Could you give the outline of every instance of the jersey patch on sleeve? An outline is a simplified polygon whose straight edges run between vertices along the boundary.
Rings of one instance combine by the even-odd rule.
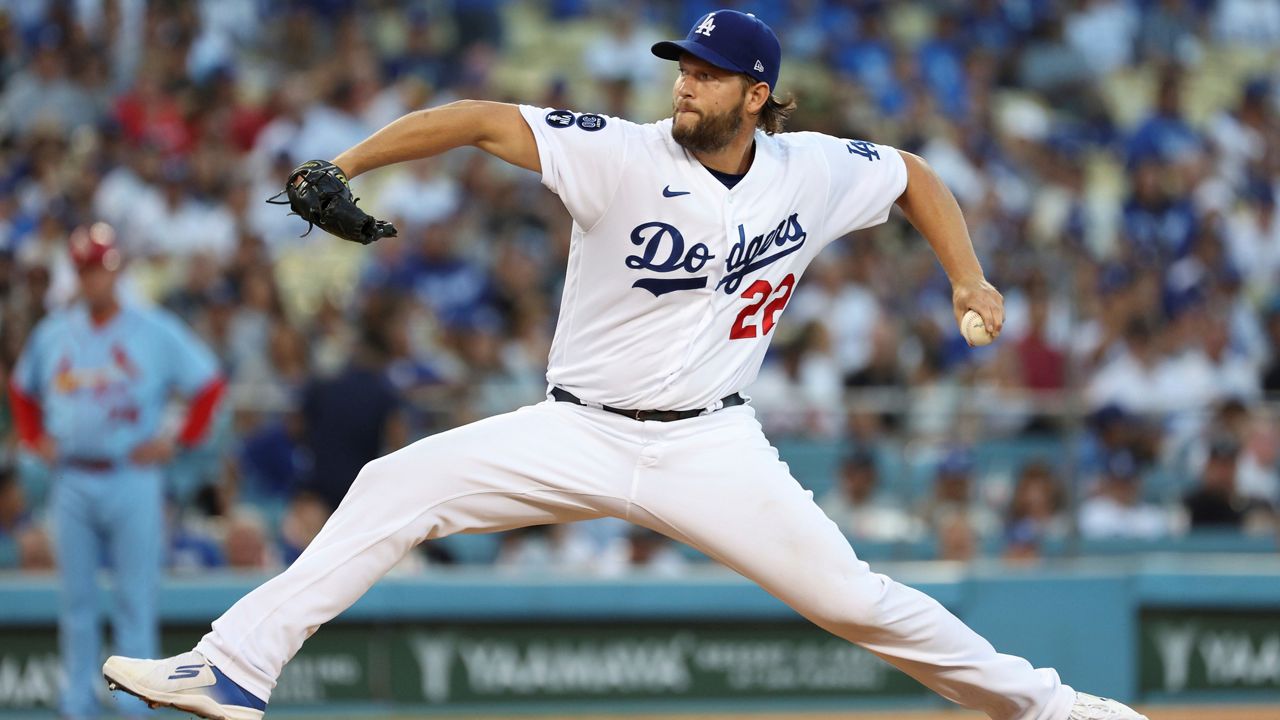
[[[545,120],[548,125],[554,128],[561,129],[571,127],[574,123],[575,118],[573,112],[566,110],[553,110],[545,115]]]
[[[580,115],[577,119],[577,126],[584,131],[597,131],[605,127],[606,122],[604,117],[597,114],[588,113]]]
[[[879,160],[880,156],[874,145],[866,141],[856,140],[848,140],[846,147],[850,154],[858,155],[869,161]]]

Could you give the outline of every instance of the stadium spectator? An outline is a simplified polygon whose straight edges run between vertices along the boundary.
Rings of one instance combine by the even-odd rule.
[[[224,263],[230,259],[235,250],[237,237],[234,220],[223,204],[216,199],[199,199],[191,192],[194,179],[191,167],[184,161],[173,160],[166,163],[161,171],[161,205],[152,225],[144,230],[143,253],[164,258],[172,257],[185,258],[197,253],[212,254]]]
[[[196,575],[225,566],[225,558],[215,533],[214,523],[201,519],[184,518],[184,509],[175,502],[171,501],[166,504],[167,556],[165,562],[166,570],[172,574]]]
[[[1070,526],[1070,519],[1066,512],[1064,491],[1049,465],[1043,462],[1033,461],[1021,466],[1005,518],[1005,537],[1010,548],[1036,549],[1046,540],[1061,540],[1067,536]]]
[[[963,117],[967,114],[971,95],[966,67],[965,49],[960,27],[958,12],[943,7],[936,18],[934,27],[930,37],[922,42],[917,52],[917,61],[921,80],[932,95],[933,101],[940,112],[951,117]]]
[[[1169,399],[1160,394],[1157,372],[1162,355],[1154,329],[1149,321],[1136,318],[1125,327],[1123,348],[1117,348],[1115,356],[1099,369],[1090,381],[1086,391],[1086,398],[1091,408],[1098,409],[1107,406],[1115,406],[1127,413],[1157,415],[1163,412]]]
[[[380,203],[388,215],[408,227],[417,228],[429,226],[445,221],[458,211],[461,201],[461,189],[456,180],[447,173],[442,159],[434,158],[414,162],[407,165],[405,171],[396,175],[384,185],[380,194]]]
[[[1215,529],[1260,531],[1271,528],[1274,522],[1273,509],[1266,502],[1242,495],[1236,488],[1236,477],[1241,448],[1239,441],[1231,435],[1223,434],[1209,440],[1208,455],[1197,487],[1184,497],[1183,502],[1192,530]]]
[[[838,69],[855,77],[862,87],[866,88],[876,106],[884,116],[893,117],[905,112],[908,100],[906,95],[909,84],[899,82],[899,62],[884,26],[884,7],[879,4],[871,4],[858,14],[857,22],[853,24],[858,30],[857,36],[837,45],[835,60]]]
[[[1234,485],[1241,497],[1265,503],[1273,508],[1280,507],[1280,465],[1277,461],[1280,450],[1280,428],[1276,427],[1272,409],[1244,403],[1237,399],[1230,399],[1214,407],[1211,418],[1206,424],[1208,431],[1187,448],[1187,469],[1190,476],[1203,476],[1208,458],[1211,441],[1232,441],[1240,446]]]
[[[1272,292],[1280,279],[1280,214],[1276,210],[1275,188],[1270,180],[1261,178],[1249,178],[1241,182],[1245,189],[1239,196],[1239,206],[1233,209],[1225,224],[1224,237],[1231,264],[1243,274],[1245,286],[1252,295],[1259,296]]]
[[[1224,43],[1246,45],[1261,48],[1274,48],[1280,46],[1280,6],[1266,0],[1222,0],[1217,6],[1212,22],[1217,38]]]
[[[23,489],[11,467],[0,465],[0,569],[35,571],[48,571],[54,568],[53,553],[47,535],[34,521],[25,499]]]
[[[300,488],[321,499],[330,510],[335,509],[345,495],[353,479],[364,465],[385,453],[389,449],[407,444],[407,435],[398,394],[387,376],[386,370],[390,355],[385,299],[374,294],[366,306],[358,345],[348,366],[333,378],[313,377],[300,392],[299,411],[302,427],[303,445],[309,454],[308,471],[303,477]]]
[[[633,88],[642,87],[654,79],[656,71],[654,64],[648,61],[651,45],[660,39],[658,35],[642,25],[634,9],[620,5],[607,10],[608,31],[600,34],[587,46],[583,54],[583,63],[587,71],[597,82],[603,102],[603,111],[612,116],[625,117],[631,115],[629,106]]]
[[[1267,134],[1274,131],[1277,111],[1273,103],[1273,79],[1266,76],[1257,76],[1249,79],[1241,88],[1240,97],[1236,105],[1219,111],[1208,123],[1207,136],[1214,146],[1218,174],[1231,185],[1238,188],[1244,186],[1251,166],[1263,160],[1268,146]]]
[[[840,418],[841,380],[836,363],[831,353],[830,341],[824,326],[816,322],[809,322],[798,329],[792,336],[778,342],[775,357],[765,363],[752,387],[753,402],[766,416],[766,428],[774,434],[831,437],[837,432]]]
[[[879,473],[873,452],[858,447],[843,458],[835,486],[820,499],[819,505],[847,536],[854,540],[867,540],[875,542],[896,542],[921,540],[925,534],[921,521],[903,510],[901,499],[887,496],[880,486]]]
[[[1194,209],[1181,188],[1173,187],[1178,178],[1169,175],[1164,164],[1158,161],[1162,153],[1172,156],[1180,152],[1188,152],[1182,145],[1191,141],[1178,135],[1176,129],[1150,126],[1145,131],[1152,137],[1135,139],[1134,143],[1139,149],[1131,150],[1138,158],[1134,167],[1132,194],[1124,205],[1123,218],[1126,238],[1136,256],[1145,259],[1161,258],[1165,260],[1181,258],[1190,250],[1197,224]]]
[[[1137,33],[1139,17],[1132,4],[1123,0],[1086,0],[1074,11],[1067,14],[1065,21],[1065,34],[1068,44],[1080,54],[1096,76],[1104,76],[1130,64],[1134,48],[1134,39]]]
[[[1019,84],[1042,95],[1060,98],[1087,96],[1086,85],[1091,80],[1092,72],[1089,60],[1064,37],[1063,18],[1051,16],[1037,21],[1028,37],[1019,62]]]
[[[280,522],[279,548],[283,562],[287,565],[295,561],[320,531],[331,513],[331,509],[326,502],[317,496],[306,491],[299,491],[292,496]]]
[[[1194,5],[1183,0],[1158,0],[1146,9],[1137,28],[1138,55],[1143,60],[1158,67],[1176,63],[1188,65],[1194,64],[1200,57],[1203,51],[1201,38],[1197,35],[1197,27],[1200,23],[1197,10]]]
[[[78,127],[92,123],[96,118],[94,101],[84,90],[67,77],[65,45],[62,31],[52,26],[47,26],[38,33],[29,64],[20,69],[5,83],[3,93],[0,97],[0,134],[26,135],[39,128],[65,137]]]
[[[323,102],[310,105],[303,111],[297,133],[288,144],[291,159],[295,165],[310,158],[333,156],[372,133],[374,129],[360,117],[366,100],[353,77],[345,76],[331,80]]]
[[[968,562],[974,560],[980,552],[980,543],[976,532],[965,516],[961,515],[952,515],[943,520],[936,530],[937,544],[937,550],[936,559],[945,561],[960,562]]]
[[[1066,387],[1066,356],[1062,349],[1050,336],[1050,297],[1043,283],[1037,283],[1028,288],[1027,297],[1028,317],[1026,330],[1016,342],[1017,367],[1021,375],[1021,386],[1034,391],[1057,391]]]
[[[245,412],[241,430],[242,440],[237,451],[236,468],[239,474],[236,496],[247,501],[269,505],[283,505],[299,488],[308,468],[309,458],[302,445],[303,421],[298,413],[290,412],[277,416],[264,413]]]
[[[998,534],[1001,524],[999,516],[982,500],[974,483],[974,460],[970,451],[964,448],[952,448],[947,451],[936,466],[932,494],[922,504],[919,510],[919,516],[927,527],[940,534],[958,518],[969,531],[979,538],[993,537]]]
[[[1164,70],[1159,78],[1155,105],[1151,114],[1137,126],[1127,143],[1127,164],[1132,169],[1151,163],[1181,165],[1196,160],[1204,149],[1204,141],[1200,134],[1185,117],[1181,88],[1186,77],[1175,67]],[[1157,202],[1160,177],[1156,166],[1150,166],[1147,175],[1139,174],[1140,197],[1145,203]]]
[[[1081,536],[1087,539],[1125,538],[1151,540],[1167,537],[1172,533],[1173,527],[1169,514],[1158,507],[1142,501],[1143,488],[1142,469],[1133,453],[1123,450],[1114,453],[1108,458],[1095,495],[1085,500],[1079,509],[1079,527]]]
[[[227,568],[243,571],[255,571],[278,570],[279,564],[268,537],[265,519],[257,512],[251,509],[237,508],[227,517],[223,530],[223,549]]]
[[[1258,370],[1251,362],[1229,348],[1229,327],[1226,318],[1211,314],[1201,307],[1189,307],[1179,313],[1169,331],[1170,352],[1161,362],[1156,372],[1156,389],[1165,400],[1166,432],[1174,442],[1199,432],[1204,419],[1204,410],[1228,399],[1251,401],[1260,396]]]
[[[789,321],[816,322],[822,325],[830,339],[834,358],[845,383],[865,370],[871,362],[876,346],[874,341],[868,343],[867,328],[879,328],[885,325],[880,300],[870,282],[876,262],[870,251],[859,249],[850,255],[820,258],[807,270],[806,282],[798,287],[789,306]]]

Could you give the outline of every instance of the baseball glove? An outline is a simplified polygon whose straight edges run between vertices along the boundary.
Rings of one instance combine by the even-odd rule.
[[[385,237],[396,236],[397,230],[390,222],[375,219],[357,207],[358,198],[354,198],[342,170],[332,163],[324,160],[311,160],[300,165],[290,174],[284,190],[266,201],[275,204],[287,204],[298,215],[309,223],[307,235],[314,225],[331,234],[344,239],[366,245]],[[283,194],[287,199],[280,199]]]

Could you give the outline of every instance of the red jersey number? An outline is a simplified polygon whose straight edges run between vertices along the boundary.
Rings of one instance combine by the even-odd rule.
[[[739,339],[754,338],[767,335],[775,325],[778,316],[785,307],[790,298],[795,282],[795,275],[787,274],[775,287],[763,279],[757,280],[741,293],[741,297],[753,300],[738,315],[729,335],[730,339]],[[761,315],[757,321],[757,314]]]

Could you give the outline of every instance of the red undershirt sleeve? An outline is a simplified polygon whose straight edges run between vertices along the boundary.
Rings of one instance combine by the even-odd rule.
[[[212,422],[216,410],[225,391],[226,382],[222,376],[217,376],[197,392],[191,399],[185,421],[178,435],[178,442],[185,447],[192,447],[204,439]]]
[[[21,442],[29,448],[34,448],[44,433],[42,409],[36,399],[23,392],[16,383],[11,382],[9,388],[10,403],[18,436]]]

